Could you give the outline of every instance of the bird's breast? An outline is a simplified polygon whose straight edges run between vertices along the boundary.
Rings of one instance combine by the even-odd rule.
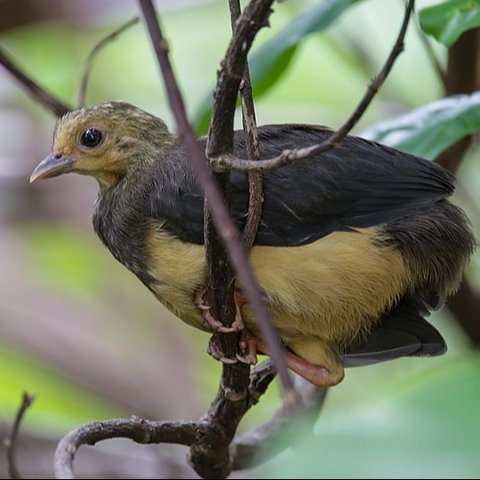
[[[148,260],[148,275],[154,279],[150,287],[159,300],[170,310],[184,321],[197,327],[203,328],[199,309],[194,306],[194,295],[197,288],[205,284],[205,269],[204,250],[202,245],[184,242],[169,234],[158,224],[152,224],[147,228]]]

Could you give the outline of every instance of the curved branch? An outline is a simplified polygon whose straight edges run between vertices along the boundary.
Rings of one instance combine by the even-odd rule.
[[[271,459],[289,446],[288,438],[290,439],[292,420],[291,415],[283,407],[278,409],[269,421],[246,432],[234,440],[230,448],[233,466],[233,470],[240,470],[260,465]],[[297,391],[301,394],[303,409],[300,416],[300,425],[304,424],[311,430],[324,404],[328,389],[316,387],[297,376],[295,380]],[[290,435],[285,441],[281,441],[284,435]]]
[[[218,73],[217,85],[214,95],[213,110],[207,145],[207,154],[209,158],[224,153],[231,153],[233,148],[233,124],[238,92],[245,70],[248,52],[257,33],[263,26],[267,25],[273,0],[256,0],[250,2],[236,22],[234,33]],[[231,245],[226,242],[228,255],[239,277],[257,319],[263,337],[271,351],[283,387],[284,401],[293,406],[297,401],[287,369],[282,347],[268,311],[263,296],[249,264],[243,246],[229,215],[226,215],[233,228],[228,230],[232,240]],[[207,214],[205,224],[207,258],[216,255],[217,266],[226,263],[209,239],[214,236],[210,215]],[[233,300],[233,275],[223,280],[226,286],[224,298]],[[217,231],[224,239],[221,228],[215,218],[215,204],[206,196],[211,209],[212,219]],[[215,178],[224,192],[228,182],[228,175],[216,175]],[[222,347],[228,345],[225,336],[217,334]],[[234,255],[236,248],[243,258],[239,264]],[[209,273],[213,276],[218,274],[219,268],[211,268]],[[213,301],[213,308],[217,307]]]
[[[230,153],[233,148],[233,129],[237,95],[244,74],[248,53],[255,37],[259,30],[268,24],[268,20],[274,0],[258,0],[250,2],[236,22],[234,35],[230,43],[218,73],[217,86],[214,96],[213,109],[208,138],[207,153],[208,158],[219,156],[224,153]]]
[[[173,422],[149,421],[135,417],[129,419],[120,419],[88,423],[70,432],[60,441],[55,452],[54,464],[55,478],[74,478],[73,467],[73,461],[78,448],[83,445],[93,445],[100,441],[115,438],[128,438],[138,443],[147,444],[172,443],[190,446],[205,434],[206,426],[201,422],[171,421]]]
[[[93,65],[93,61],[98,54],[108,43],[113,41],[126,30],[137,23],[140,18],[136,16],[131,19],[103,38],[97,43],[89,53],[84,62],[84,71],[81,80],[77,103],[77,108],[81,108],[85,106],[86,91],[87,89],[88,83]]]
[[[78,449],[83,445],[93,445],[101,441],[116,438],[128,438],[138,443],[145,444],[168,443],[195,447],[203,453],[203,461],[207,459],[213,462],[204,468],[209,474],[205,478],[222,477],[228,475],[232,468],[232,463],[228,454],[228,443],[225,448],[225,436],[220,424],[204,419],[197,421],[150,421],[135,417],[127,419],[118,419],[105,421],[91,422],[71,431],[59,442],[55,454],[54,462],[55,478],[74,478],[73,463]],[[248,399],[244,413],[257,402],[275,376],[272,360],[268,359],[259,366],[252,370],[248,395]],[[195,469],[199,468],[191,454],[189,460]],[[228,423],[228,417],[222,420]]]
[[[210,164],[215,171],[222,172],[231,169],[263,171],[269,171],[308,157],[321,154],[339,145],[344,138],[357,123],[370,104],[375,95],[384,82],[391,70],[397,58],[404,48],[404,40],[410,17],[414,7],[414,0],[409,0],[399,34],[387,60],[378,75],[373,79],[364,95],[358,105],[344,124],[324,142],[304,148],[286,150],[276,157],[271,159],[263,160],[257,162],[249,160],[239,159],[232,155],[230,151],[220,151],[215,155],[211,155]]]

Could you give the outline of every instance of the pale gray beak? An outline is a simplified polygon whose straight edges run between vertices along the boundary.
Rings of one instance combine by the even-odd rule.
[[[50,154],[41,162],[36,167],[31,175],[30,179],[30,183],[31,183],[38,179],[42,179],[54,177],[58,176],[65,173],[72,172],[74,169],[74,165],[76,160],[73,158],[69,158],[52,154]]]

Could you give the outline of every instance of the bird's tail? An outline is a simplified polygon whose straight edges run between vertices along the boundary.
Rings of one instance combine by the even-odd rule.
[[[404,356],[435,356],[446,352],[446,344],[440,333],[424,319],[431,311],[443,305],[448,295],[457,289],[469,259],[475,246],[475,242],[468,220],[463,211],[446,200],[427,204],[414,213],[388,222],[376,241],[382,246],[388,246],[400,251],[409,271],[412,288],[394,307],[384,314],[371,332],[366,336],[357,338],[347,349],[344,355],[344,366],[359,366],[388,360]]]

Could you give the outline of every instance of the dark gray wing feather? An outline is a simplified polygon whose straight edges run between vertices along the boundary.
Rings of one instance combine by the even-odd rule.
[[[359,339],[354,343],[348,346],[344,355],[344,367],[362,366],[406,356],[436,356],[445,353],[447,348],[445,341],[441,335],[425,318],[429,313],[428,309],[421,300],[410,297],[405,297],[388,313],[384,315],[378,323],[376,328],[369,333],[364,339]]]
[[[429,203],[449,196],[454,191],[453,176],[442,167],[373,142],[350,136],[338,147],[321,155],[299,161],[264,174],[265,199],[262,217],[256,240],[256,245],[291,246],[307,244],[335,231],[377,225],[413,212]],[[179,146],[167,159],[157,162],[153,174],[157,183],[149,198],[149,208],[152,216],[164,221],[164,228],[182,240],[198,243],[203,243],[203,198],[192,174],[189,160]],[[302,125],[272,125],[259,128],[259,140],[262,159],[274,157],[286,149],[311,145],[325,140],[332,132],[326,128]],[[248,203],[248,181],[246,172],[232,171],[230,178],[229,194],[232,215],[240,229],[244,226]],[[246,157],[243,131],[235,134],[235,154],[240,157]],[[166,168],[178,168],[183,167],[184,177],[165,175]],[[206,145],[202,139],[202,149]]]

